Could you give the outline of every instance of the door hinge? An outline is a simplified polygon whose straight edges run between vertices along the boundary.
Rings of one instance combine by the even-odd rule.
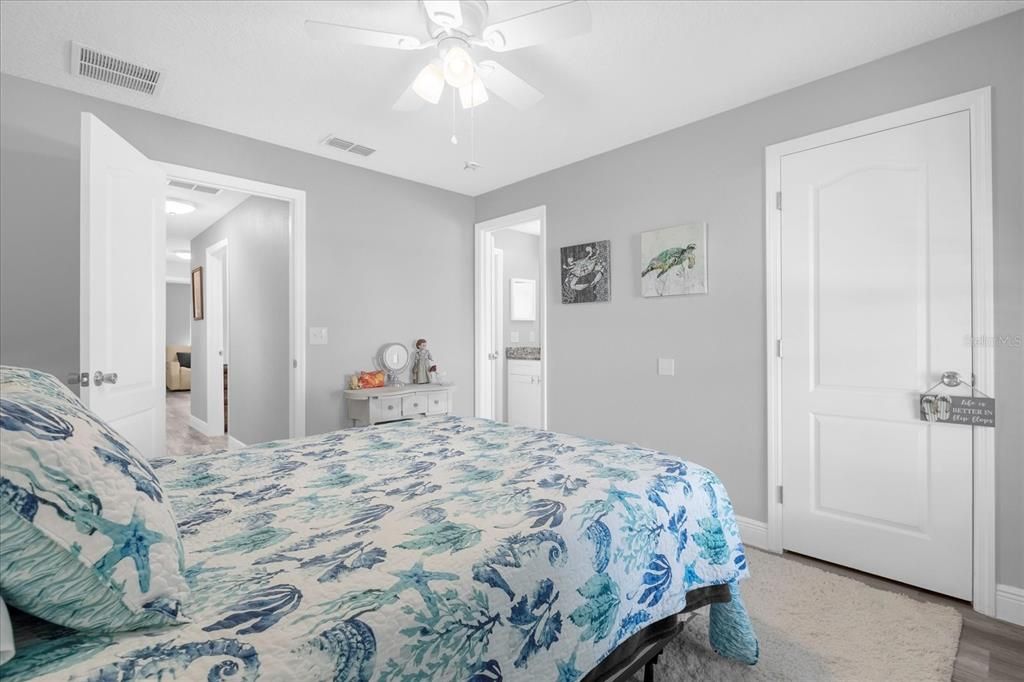
[[[782,338],[777,339],[776,345],[777,357],[782,359],[783,355],[783,349]]]
[[[778,484],[777,489],[777,502],[780,504],[784,503],[783,502],[783,486]]]
[[[782,191],[777,191],[775,196],[776,204],[776,209],[780,211],[782,210]]]

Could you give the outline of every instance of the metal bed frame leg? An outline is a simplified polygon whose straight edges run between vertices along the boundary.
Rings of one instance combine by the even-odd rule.
[[[644,682],[654,682],[655,678],[654,667],[658,661],[660,654],[656,655],[645,664],[644,671]]]

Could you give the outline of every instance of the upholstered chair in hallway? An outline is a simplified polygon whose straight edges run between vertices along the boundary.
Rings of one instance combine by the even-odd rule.
[[[191,386],[191,375],[190,358],[187,366],[182,366],[179,360],[178,353],[187,353],[191,354],[191,347],[186,345],[168,345],[166,348],[166,386],[168,390],[175,391],[183,391],[190,390]]]

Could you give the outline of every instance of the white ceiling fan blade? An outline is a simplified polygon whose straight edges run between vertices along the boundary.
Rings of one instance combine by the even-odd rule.
[[[591,28],[591,11],[585,0],[575,0],[530,13],[488,26],[483,32],[483,40],[489,48],[497,52],[503,52],[588,32]]]
[[[394,111],[405,112],[410,112],[419,110],[426,104],[425,100],[416,93],[411,84],[396,101],[392,107]]]
[[[463,22],[460,2],[457,0],[421,0],[427,14],[431,21],[444,28],[457,28],[461,26]]]
[[[501,65],[491,60],[485,60],[478,63],[478,74],[488,90],[497,96],[505,100],[520,110],[524,110],[534,105],[543,98],[543,94]]]
[[[367,46],[406,50],[413,50],[427,46],[418,38],[413,36],[316,21],[306,20],[305,27],[308,35],[314,39],[331,40],[353,45]]]

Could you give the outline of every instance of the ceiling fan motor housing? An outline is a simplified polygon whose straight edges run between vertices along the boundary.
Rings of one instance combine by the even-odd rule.
[[[462,24],[454,28],[449,28],[441,25],[432,20],[424,7],[424,14],[427,24],[429,33],[432,38],[441,38],[446,34],[464,38],[481,37],[488,15],[488,6],[485,0],[461,0],[460,5],[462,17]]]

